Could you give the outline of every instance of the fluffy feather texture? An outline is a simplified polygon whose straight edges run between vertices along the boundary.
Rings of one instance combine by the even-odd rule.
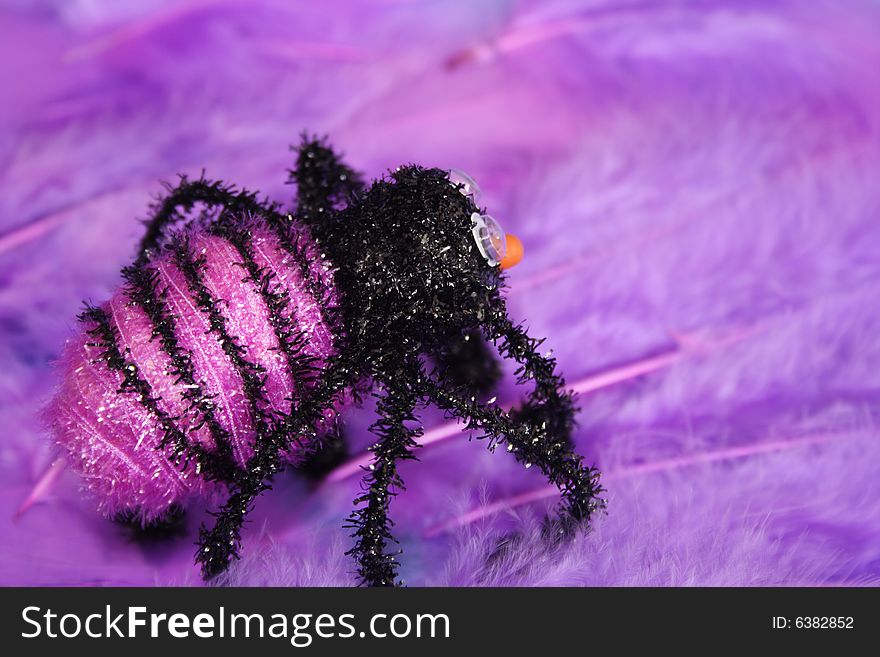
[[[278,2],[46,2],[4,2],[0,22],[0,78],[13,100],[0,108],[0,247],[2,341],[0,522],[4,524],[0,579],[3,583],[110,584],[197,583],[191,559],[198,513],[189,515],[182,535],[160,542],[136,541],[97,516],[70,473],[63,474],[49,496],[13,523],[12,514],[53,458],[51,443],[35,416],[56,383],[50,370],[83,298],[104,299],[119,282],[118,268],[130,260],[148,197],[175,174],[207,172],[285,199],[286,146],[303,130],[328,132],[353,165],[373,176],[404,161],[465,169],[479,181],[490,212],[526,244],[526,259],[511,275],[510,308],[553,348],[571,383],[611,372],[648,371],[584,393],[577,445],[607,473],[608,515],[576,542],[549,555],[534,537],[543,502],[515,507],[452,531],[437,531],[477,508],[487,512],[542,486],[540,476],[461,438],[437,442],[401,470],[409,489],[392,504],[397,534],[407,555],[401,574],[411,584],[509,585],[556,584],[876,584],[880,575],[880,459],[876,421],[880,383],[880,186],[880,76],[879,9],[875,2],[547,2],[415,3],[381,0],[324,4]],[[343,521],[358,485],[351,477],[313,489],[292,473],[261,500],[245,541],[246,558],[227,577],[230,584],[351,584]],[[367,444],[368,409],[349,414],[357,449]],[[517,393],[505,383],[501,400]],[[442,420],[426,412],[428,428]]]

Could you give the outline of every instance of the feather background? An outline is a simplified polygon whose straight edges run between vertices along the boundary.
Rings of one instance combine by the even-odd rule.
[[[164,540],[140,540],[99,517],[69,472],[19,518],[15,513],[56,456],[38,415],[57,382],[51,363],[71,334],[82,299],[108,299],[132,253],[149,200],[179,173],[223,178],[289,201],[284,170],[293,163],[287,147],[303,131],[326,133],[352,164],[372,178],[403,162],[461,168],[478,179],[489,211],[526,243],[526,259],[510,275],[509,307],[552,347],[569,382],[582,392],[577,447],[604,472],[609,512],[573,544],[548,551],[536,538],[535,525],[551,503],[540,476],[460,435],[434,442],[401,469],[408,488],[391,506],[404,556],[401,574],[410,585],[876,585],[880,576],[880,256],[880,4],[866,1],[484,1],[384,0],[312,2],[204,0],[115,3],[108,0],[3,0],[0,8],[0,263],[0,421],[0,584],[198,584],[192,547],[203,510],[192,509],[181,532]],[[289,472],[260,500],[245,537],[245,558],[227,575],[226,584],[352,584],[348,535],[342,527],[359,482],[342,470],[316,488]],[[355,453],[369,443],[370,405],[347,412]],[[427,412],[425,427],[444,426],[440,414]],[[505,383],[498,397],[514,400],[516,388]]]

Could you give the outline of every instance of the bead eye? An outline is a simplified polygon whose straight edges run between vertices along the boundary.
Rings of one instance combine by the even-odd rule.
[[[472,177],[466,173],[458,169],[451,169],[449,172],[449,180],[452,185],[458,187],[459,191],[466,196],[470,196],[475,202],[481,192],[480,187]]]
[[[478,248],[490,266],[497,266],[505,256],[506,250],[506,238],[504,232],[496,220],[489,215],[485,215],[475,212],[471,215],[472,227],[472,232]]]

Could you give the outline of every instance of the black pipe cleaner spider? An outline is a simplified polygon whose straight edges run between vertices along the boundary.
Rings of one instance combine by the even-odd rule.
[[[538,353],[540,343],[508,318],[502,288],[503,233],[476,205],[468,178],[446,171],[407,165],[368,186],[320,140],[303,138],[291,178],[298,188],[296,208],[291,214],[253,194],[210,181],[182,179],[154,209],[136,261],[124,270],[126,307],[136,308],[150,328],[149,341],[158,342],[167,381],[149,372],[138,343],[118,306],[88,307],[81,317],[89,337],[83,348],[91,365],[115,376],[116,396],[129,395],[161,437],[154,446],[174,469],[228,488],[229,498],[215,514],[214,526],[200,530],[197,560],[206,579],[223,572],[238,555],[242,523],[257,498],[295,452],[300,458],[332,439],[332,410],[341,400],[372,388],[379,396],[372,465],[365,473],[363,490],[348,521],[355,543],[349,552],[356,560],[362,584],[396,586],[398,563],[388,515],[390,500],[404,487],[396,466],[412,457],[422,430],[415,426],[417,407],[432,403],[487,438],[490,451],[502,444],[523,464],[536,466],[562,493],[560,516],[546,525],[554,541],[571,533],[603,505],[597,472],[572,451],[570,439],[576,408],[552,357]],[[207,250],[195,248],[202,234],[231,249],[245,275],[241,284],[258,293],[291,393],[285,408],[267,392],[268,368],[257,362],[240,330],[235,308],[213,289]],[[186,341],[182,327],[199,323],[238,380],[253,435],[246,450],[235,442],[236,426],[221,418],[221,395],[208,382],[199,353]],[[300,279],[331,329],[333,347],[323,359],[308,350],[312,336],[299,325],[288,282],[280,282],[277,269],[258,257],[254,234],[270,233],[282,252],[299,267]],[[499,373],[479,335],[496,345],[498,353],[519,363],[518,382],[534,384],[523,403],[511,412],[479,401],[473,389],[490,387]],[[54,421],[57,436],[92,482],[110,477],[117,494],[120,482],[91,442],[79,420],[58,419]],[[317,281],[314,266],[319,258],[326,281]],[[161,462],[152,477],[166,477]]]

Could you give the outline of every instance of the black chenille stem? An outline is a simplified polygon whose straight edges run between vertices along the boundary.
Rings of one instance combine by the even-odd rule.
[[[397,467],[400,460],[415,459],[412,450],[418,446],[416,439],[424,433],[420,426],[410,427],[407,422],[417,422],[414,412],[420,398],[410,382],[403,377],[384,382],[385,393],[379,397],[377,408],[379,418],[370,428],[379,440],[370,448],[374,455],[371,464],[365,471],[362,487],[364,492],[353,501],[358,506],[349,517],[347,527],[354,529],[355,546],[346,553],[354,557],[358,565],[358,576],[362,585],[387,587],[400,585],[397,576],[399,549],[389,550],[392,544],[398,543],[390,533],[394,523],[388,516],[391,499],[405,488]]]
[[[465,419],[467,430],[480,429],[489,440],[489,448],[494,451],[499,445],[506,443],[508,451],[527,468],[537,466],[551,483],[557,486],[563,496],[560,521],[556,527],[559,533],[568,534],[588,521],[593,512],[604,507],[604,501],[599,496],[603,489],[598,482],[599,474],[596,468],[583,465],[583,457],[572,451],[564,437],[551,435],[543,419],[539,424],[532,423],[530,416],[517,417],[492,404],[481,404],[472,396],[446,387],[435,381],[422,384],[422,393],[439,407],[455,417]]]
[[[237,215],[262,215],[283,223],[285,218],[277,210],[277,206],[266,201],[260,201],[255,193],[216,181],[202,177],[197,180],[190,180],[182,175],[177,186],[167,186],[167,195],[159,200],[152,208],[151,216],[146,223],[147,229],[140,242],[137,262],[146,262],[163,243],[167,236],[168,228],[183,220],[187,212],[191,211],[199,203],[212,207],[221,207],[227,212]]]
[[[227,482],[233,478],[238,468],[232,456],[231,438],[229,433],[220,423],[214,414],[215,402],[204,390],[201,382],[197,381],[191,353],[181,346],[177,337],[176,317],[168,306],[165,290],[158,290],[158,273],[147,265],[135,264],[123,269],[123,275],[129,285],[128,296],[132,301],[140,306],[151,322],[154,338],[158,338],[159,345],[169,360],[169,374],[174,378],[174,382],[183,386],[182,398],[190,404],[186,412],[193,413],[198,422],[188,429],[195,432],[202,426],[207,426],[215,446],[216,456],[209,461],[210,476]]]
[[[289,416],[272,410],[265,396],[265,376],[261,367],[245,358],[246,350],[229,332],[218,300],[211,295],[203,279],[204,257],[194,257],[184,239],[178,238],[174,246],[175,262],[185,276],[196,304],[208,315],[211,331],[217,335],[226,354],[242,378],[244,393],[249,402],[256,432],[253,455],[244,466],[242,474],[235,479],[229,499],[217,514],[214,527],[209,530],[203,526],[200,531],[199,548],[196,557],[207,579],[224,571],[238,555],[242,525],[257,496],[271,487],[271,479],[283,466],[283,454],[294,442],[301,448],[314,448],[316,429],[324,413],[356,376],[343,359],[332,359],[320,384],[301,400],[294,413]],[[303,360],[294,370],[299,371],[311,366],[310,361]]]
[[[512,323],[503,302],[490,312],[484,329],[488,338],[494,341],[501,355],[515,360],[521,367],[515,371],[520,384],[533,382],[533,389],[521,406],[510,413],[510,418],[515,424],[530,429],[529,446],[514,444],[513,449],[519,459],[521,453],[526,462],[538,464],[546,476],[563,491],[563,513],[559,529],[563,533],[567,533],[582,521],[586,521],[596,509],[604,508],[606,502],[599,496],[603,490],[598,482],[599,472],[595,468],[582,466],[582,457],[573,451],[572,434],[576,424],[575,417],[578,410],[574,394],[567,389],[564,378],[556,372],[556,362],[550,352],[542,354],[539,350],[545,340],[532,338],[522,326]]]
[[[195,255],[186,239],[178,236],[173,245],[172,250],[175,264],[183,274],[194,302],[206,316],[208,321],[208,332],[214,334],[233,367],[242,379],[244,395],[248,402],[253,422],[258,434],[267,432],[272,420],[273,412],[265,390],[265,368],[247,358],[248,347],[240,343],[238,339],[230,333],[227,319],[221,309],[226,303],[213,295],[205,283],[204,274],[207,260],[204,254]]]
[[[328,222],[337,206],[350,203],[354,196],[364,188],[359,174],[345,164],[340,157],[327,144],[325,139],[317,139],[304,135],[299,146],[293,148],[297,153],[295,168],[289,171],[289,182],[295,183],[297,187],[296,209],[297,217],[318,231]]]
[[[247,275],[241,282],[253,284],[260,296],[267,310],[269,322],[285,360],[294,393],[294,404],[303,397],[307,389],[315,380],[320,370],[315,365],[318,359],[305,353],[307,337],[296,325],[290,297],[286,288],[277,280],[277,276],[270,268],[260,268],[255,259],[252,241],[248,230],[242,227],[239,222],[221,221],[210,228],[212,233],[225,239],[236,249],[241,259],[240,266]]]
[[[135,264],[146,264],[155,252],[169,240],[168,228],[184,220],[186,214],[198,204],[221,209],[209,227],[215,230],[218,225],[231,225],[230,217],[242,220],[247,217],[259,218],[276,234],[283,249],[293,257],[309,292],[329,325],[336,321],[327,303],[332,291],[324,289],[311,273],[310,264],[311,257],[307,252],[306,243],[311,243],[308,232],[295,225],[292,217],[279,211],[279,206],[266,200],[260,200],[256,193],[217,181],[202,178],[192,181],[182,175],[177,187],[167,186],[168,194],[157,202],[152,209],[152,215],[146,222],[147,229],[140,243],[138,257]]]
[[[284,467],[283,454],[294,443],[306,438],[306,449],[317,447],[315,426],[319,424],[326,410],[330,408],[359,377],[359,369],[351,367],[345,357],[335,357],[330,360],[327,372],[320,382],[301,403],[295,413],[256,443],[254,455],[249,459],[242,475],[235,482],[231,495],[221,509],[215,513],[215,524],[211,529],[201,526],[196,561],[201,565],[203,576],[207,579],[224,572],[233,560],[238,559],[242,527],[246,516],[261,493],[271,488],[271,479]]]
[[[178,418],[170,415],[164,410],[161,398],[157,397],[149,383],[144,379],[136,362],[120,349],[118,332],[107,312],[97,307],[88,306],[79,317],[80,321],[96,325],[86,332],[99,341],[90,345],[101,348],[100,359],[108,368],[121,374],[123,378],[118,392],[133,394],[141,405],[155,417],[163,434],[157,449],[171,448],[170,460],[183,469],[187,468],[191,460],[195,461],[197,474],[204,472],[208,478],[227,481],[232,475],[228,462],[218,454],[210,452],[196,442],[190,442],[176,423]]]

